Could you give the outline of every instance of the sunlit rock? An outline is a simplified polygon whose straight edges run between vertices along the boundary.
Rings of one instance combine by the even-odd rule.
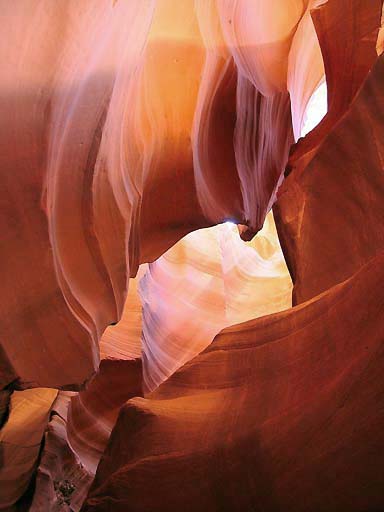
[[[215,511],[258,510],[275,511],[342,510],[355,511],[379,509],[384,499],[384,477],[380,470],[382,462],[384,416],[382,407],[377,407],[384,390],[382,367],[384,354],[382,346],[383,304],[382,294],[383,258],[382,253],[349,279],[302,305],[284,312],[233,326],[221,332],[210,347],[182,368],[146,399],[134,398],[122,410],[83,510],[87,512],[108,510],[112,505],[116,512],[128,510],[210,510]],[[361,296],[365,298],[365,309],[359,307]],[[366,321],[367,310],[376,323]],[[340,326],[340,317],[349,319]]]
[[[286,267],[277,237],[272,214],[270,214],[263,228],[252,242],[245,244],[239,237],[237,227],[229,222],[215,227],[197,231],[186,236],[154,263],[150,264],[139,285],[143,306],[143,353],[144,389],[150,392],[181,366],[208,346],[218,332],[226,326],[291,307],[291,280]]]
[[[30,507],[31,512],[126,511],[227,511],[358,512],[384,509],[381,455],[383,448],[381,345],[382,322],[383,112],[383,0],[35,0],[1,1],[0,90],[1,293],[0,298],[0,505],[14,512]]]

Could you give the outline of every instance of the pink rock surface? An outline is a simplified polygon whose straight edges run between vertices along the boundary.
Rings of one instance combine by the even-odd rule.
[[[353,276],[314,299],[287,311],[234,326],[222,331],[205,351],[183,367],[146,399],[134,398],[123,408],[82,511],[137,511],[152,510],[165,511],[188,510],[231,511],[235,510],[354,511],[381,509],[384,498],[384,478],[381,470],[384,445],[382,399],[384,384],[382,377],[383,351],[382,341],[383,307],[382,283],[383,275],[383,253]],[[365,308],[360,308],[362,296]]]
[[[222,328],[235,323],[291,307],[291,280],[281,251],[272,215],[270,213],[263,228],[252,242],[245,244],[239,237],[237,226],[228,223],[194,232],[182,239],[156,261],[150,264],[139,285],[143,306],[143,368],[144,390],[149,393],[185,363],[209,345],[215,336]]]
[[[32,512],[78,512],[97,473],[83,510],[180,511],[227,511],[360,512],[384,508],[382,469],[383,435],[382,323],[383,179],[383,78],[383,0],[59,0],[1,1],[0,144],[1,247],[0,344],[0,505],[16,512],[31,505]],[[326,84],[328,109],[320,123],[303,138],[313,120],[307,118],[319,84]],[[294,285],[291,310],[291,284],[270,211],[273,204],[280,241]]]
[[[141,360],[121,360],[105,359],[101,361],[99,371],[86,389],[72,397],[68,410],[67,431],[69,444],[80,460],[82,464],[90,473],[94,474],[101,455],[106,447],[111,431],[116,421],[121,406],[129,399],[135,396],[142,396],[142,371]]]
[[[340,79],[349,81],[353,75],[360,84],[364,76],[369,76],[347,112],[321,143],[296,161],[296,152],[301,155],[302,147],[299,143],[292,153],[292,160],[295,164],[280,190],[275,210],[279,235],[294,284],[293,296],[294,304],[305,301],[348,277],[382,249],[384,241],[381,225],[378,219],[382,218],[382,196],[384,191],[383,168],[382,164],[384,152],[381,136],[383,128],[383,120],[380,114],[384,100],[381,88],[383,77],[383,61],[381,56],[376,63],[373,70],[368,74],[369,59],[353,71],[353,65],[346,69],[347,76]],[[377,16],[363,18],[378,27],[379,11],[376,5],[373,11]],[[334,119],[340,106],[335,99],[330,105],[330,115]],[[375,40],[370,38],[363,43],[370,43],[370,58],[375,50]],[[322,123],[307,137],[315,137],[315,132],[320,133]],[[349,96],[350,102],[358,84],[353,83],[354,87]],[[367,4],[360,4],[362,10],[366,9]],[[352,25],[362,31],[360,25]],[[306,167],[302,166],[307,161]]]
[[[260,229],[274,199],[293,138],[287,82],[288,59],[295,28],[306,8],[301,1],[295,1],[272,22],[279,2],[241,2],[234,13],[230,3],[197,2],[196,7],[191,1],[129,2],[92,1],[58,3],[33,1],[4,6],[4,98],[2,135],[5,146],[2,180],[5,200],[7,252],[3,252],[5,274],[3,284],[8,306],[3,308],[4,348],[12,370],[23,387],[42,386],[71,389],[81,388],[92,375],[99,363],[98,342],[106,327],[120,318],[128,286],[128,276],[134,276],[140,263],[154,260],[189,231],[231,218],[249,227],[242,235],[247,239]],[[22,345],[8,340],[23,340]],[[55,347],[61,346],[59,358]]]

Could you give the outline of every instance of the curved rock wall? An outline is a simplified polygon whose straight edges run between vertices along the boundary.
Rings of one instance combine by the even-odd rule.
[[[384,505],[382,470],[383,435],[381,359],[383,215],[383,57],[382,0],[346,0],[56,0],[0,1],[1,16],[0,143],[1,248],[0,444],[3,456],[0,508],[78,512],[97,473],[83,510],[240,510],[345,511],[380,510]],[[307,107],[315,90],[326,80],[329,110],[320,123],[302,139]],[[289,276],[269,212],[272,206]],[[294,309],[290,305],[292,277]]]

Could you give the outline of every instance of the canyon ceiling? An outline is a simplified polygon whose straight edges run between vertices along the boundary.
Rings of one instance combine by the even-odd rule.
[[[1,234],[0,355],[0,510],[43,512],[378,512],[384,510],[384,61],[383,0],[0,0],[0,230]]]

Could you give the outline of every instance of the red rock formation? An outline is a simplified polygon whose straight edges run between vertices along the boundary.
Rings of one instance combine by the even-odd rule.
[[[97,344],[107,325],[117,321],[122,312],[129,276],[136,274],[139,263],[153,260],[189,231],[231,218],[249,226],[248,238],[260,228],[273,201],[284,168],[292,136],[289,101],[286,89],[286,71],[294,27],[304,9],[301,0],[291,0],[292,7],[269,32],[255,17],[238,15],[251,7],[246,3],[228,20],[228,4],[201,3],[164,1],[100,2],[70,0],[56,7],[51,1],[32,1],[4,7],[4,85],[7,96],[3,112],[2,139],[5,145],[2,179],[7,220],[3,228],[8,244],[3,256],[5,304],[1,311],[4,330],[3,347],[21,387],[42,386],[71,389],[79,388],[95,373],[99,360]],[[271,4],[263,15],[270,21],[275,6]],[[14,59],[23,40],[29,40]],[[61,346],[59,358],[55,347]],[[21,345],[10,340],[23,340]]]
[[[377,221],[382,217],[382,199],[384,190],[383,165],[384,148],[381,138],[383,123],[384,98],[380,88],[384,77],[384,64],[381,56],[346,115],[341,119],[334,129],[316,149],[305,155],[297,163],[279,191],[279,197],[275,210],[279,235],[294,284],[293,298],[295,303],[303,302],[350,276],[384,247],[384,240],[381,223]],[[309,158],[311,162],[303,169],[302,161]],[[291,159],[297,158],[295,151]],[[297,150],[301,151],[299,144]]]
[[[146,392],[152,391],[180,367],[208,346],[221,329],[235,323],[285,309],[291,306],[291,283],[278,240],[272,215],[270,213],[263,228],[254,240],[246,244],[240,240],[237,227],[230,223],[197,231],[183,238],[155,262],[150,264],[139,285],[143,306],[143,368],[144,388]]]
[[[105,359],[101,361],[99,371],[85,391],[81,391],[72,398],[68,412],[67,432],[69,443],[83,465],[90,473],[94,474],[101,455],[104,450],[118,415],[120,407],[129,399],[135,396],[142,396],[142,373],[141,360],[121,360]]]
[[[182,368],[147,399],[134,398],[122,409],[83,511],[123,511],[230,510],[355,511],[380,509],[384,501],[384,476],[381,470],[384,445],[384,423],[382,366],[384,361],[382,338],[384,315],[382,287],[384,257],[382,253],[353,276],[314,299],[290,310],[225,329],[204,352]]]
[[[328,111],[322,122],[295,147],[289,160],[288,171],[294,168],[299,168],[303,171],[316,149],[338,121],[347,111],[351,102],[365,79],[377,56],[377,45],[382,6],[382,1],[374,0],[368,3],[363,0],[355,0],[351,9],[349,0],[328,0],[327,2],[311,12],[324,61],[328,95]]]
[[[35,472],[40,450],[41,441],[48,422],[49,412],[57,394],[57,390],[40,388],[22,391],[14,391],[10,398],[8,417],[0,432],[0,509],[10,509],[21,498],[27,489]]]
[[[29,512],[41,512],[45,511],[60,512],[79,511],[94,477],[82,464],[68,442],[67,435],[67,418],[68,408],[73,392],[59,392],[58,397],[52,407],[50,420],[44,438],[44,445],[36,475],[35,490]]]
[[[139,282],[147,270],[147,265],[141,265],[136,277],[129,280],[129,288],[125,302],[123,312],[121,318],[117,324],[109,326],[104,333],[100,341],[100,357],[103,359],[109,358],[116,359],[137,359],[141,357],[142,314],[142,305],[138,291]]]
[[[105,446],[105,453],[84,510],[224,510],[361,511],[384,507],[382,472],[383,431],[381,361],[383,231],[381,227],[384,148],[382,143],[384,60],[375,61],[383,49],[382,0],[81,0],[21,0],[1,5],[0,193],[2,201],[2,293],[0,297],[0,441],[6,463],[0,470],[2,504],[13,506],[32,480],[41,453],[31,511],[79,511]],[[289,307],[289,281],[276,238],[263,233],[246,247],[226,225],[182,239],[188,232],[229,220],[238,224],[242,240],[250,240],[261,227],[278,196],[275,212],[279,234],[294,283],[294,309],[225,329],[208,348],[214,335],[225,326]],[[307,107],[317,86],[327,80],[329,113],[303,140]],[[120,407],[132,397],[154,389],[165,380],[157,390],[124,406],[109,441]],[[62,390],[53,406],[42,452],[42,438],[57,389],[80,391],[69,395]],[[33,397],[19,408],[14,405],[22,396]]]
[[[278,207],[282,231],[296,280],[296,296],[301,289],[300,301],[313,297],[320,291],[329,290],[289,312],[225,330],[206,351],[181,369],[146,400],[133,399],[122,411],[83,511],[102,510],[113,504],[115,510],[131,509],[186,510],[367,510],[381,508],[384,498],[381,473],[384,418],[378,401],[384,385],[380,377],[382,316],[381,284],[383,255],[363,265],[382,249],[379,224],[369,240],[364,235],[380,215],[382,161],[379,137],[381,118],[377,116],[381,98],[382,62],[378,62],[368,81],[345,117],[319,147],[308,167],[294,170],[283,186]],[[329,127],[344,113],[369,69],[370,63],[359,69],[353,76],[353,66],[348,70],[351,90],[333,109],[322,124]],[[362,205],[377,197],[366,225],[362,226],[366,214],[355,208],[359,195],[358,185],[362,186]],[[378,27],[377,13],[360,3],[360,10],[372,15],[368,34]],[[355,140],[356,126],[369,127],[368,135]],[[345,218],[341,235],[331,232],[340,227],[330,219]],[[326,199],[331,192],[336,194],[335,209],[331,209]],[[329,211],[329,222],[322,223],[326,203]],[[320,125],[317,137],[310,135],[318,145],[322,137]],[[321,227],[326,234],[320,250]],[[365,297],[364,307],[359,309],[360,297]],[[366,38],[372,49],[375,38]],[[156,475],[156,484],[152,485],[150,475]],[[362,228],[352,237],[355,225]],[[347,212],[341,214],[336,211],[344,206]],[[349,317],[348,323],[340,323],[340,319]],[[187,468],[193,468],[193,472],[186,476]],[[330,162],[339,166],[336,173]],[[329,478],[331,467],[336,475]],[[350,257],[344,265],[344,254]]]
[[[245,319],[290,307],[291,284],[278,241],[271,214],[261,232],[252,243],[243,244],[234,225],[224,225],[196,232],[179,242],[148,269],[144,267],[140,270],[141,278],[140,286],[144,307],[144,382],[147,390],[151,390],[187,361],[208,345],[221,327]],[[131,397],[141,395],[141,360],[128,360],[141,355],[138,336],[142,327],[136,278],[131,284],[121,321],[116,326],[108,328],[101,341],[102,354],[107,358],[112,354],[124,359],[103,359],[99,371],[86,390],[74,395],[70,404],[65,426],[66,435],[60,444],[67,443],[54,456],[78,460],[88,475],[93,475],[105,447],[121,406]],[[54,501],[56,495],[52,491],[52,479],[43,481],[41,477],[38,492]],[[56,475],[56,482],[68,480],[77,490],[76,477],[67,474],[66,478]],[[46,461],[50,453],[44,447],[43,455]],[[78,502],[77,494],[73,494],[74,503]],[[49,467],[45,467],[40,470],[45,474]],[[81,493],[86,492],[81,484]]]

